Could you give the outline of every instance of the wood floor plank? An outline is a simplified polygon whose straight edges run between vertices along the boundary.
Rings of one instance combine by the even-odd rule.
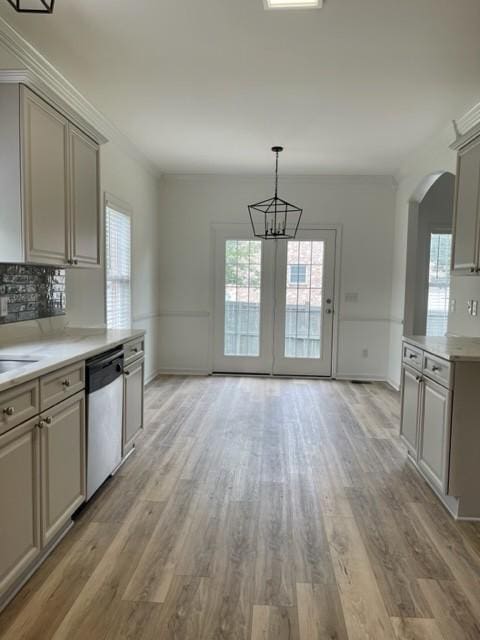
[[[117,533],[118,528],[110,523],[88,523],[82,535],[55,567],[44,581],[32,594],[27,606],[15,607],[15,602],[11,608],[12,614],[16,611],[16,615],[8,630],[0,631],[0,637],[4,640],[37,640],[40,628],[46,638],[52,636],[76,600],[87,581],[102,558]]]
[[[395,640],[394,631],[378,586],[358,529],[353,518],[325,518],[326,527],[347,629],[349,640],[364,640],[374,638],[382,638],[382,640]]]
[[[145,429],[138,439],[134,454],[77,515],[74,528],[0,616],[0,637],[12,640],[398,640],[480,640],[480,523],[457,523],[446,514],[432,491],[408,462],[405,449],[398,435],[399,395],[384,385],[333,381],[224,376],[208,377],[162,376],[149,385],[145,399]]]
[[[429,602],[431,608],[443,635],[448,639],[463,640],[478,640],[480,636],[480,623],[473,613],[463,592],[455,581],[441,581],[420,579],[419,584]]]
[[[342,606],[336,585],[323,585],[307,583],[297,583],[296,588],[299,625],[299,640],[323,640],[328,638],[338,640],[348,640]]]
[[[160,503],[149,503],[140,501],[131,512],[130,517],[121,528],[106,551],[102,559],[89,579],[52,637],[56,640],[79,640],[89,637],[101,638],[108,633],[117,615],[124,589],[139,560],[143,548],[150,537],[164,505]]]
[[[292,607],[282,607],[284,608],[261,605],[254,605],[253,610],[251,640],[300,640],[296,608]]]
[[[433,619],[398,618],[392,618],[392,623],[396,634],[397,640],[447,640],[441,633],[437,622]]]

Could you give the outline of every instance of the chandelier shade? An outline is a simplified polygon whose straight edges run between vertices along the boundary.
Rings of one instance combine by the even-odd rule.
[[[253,231],[255,237],[266,239],[294,239],[298,230],[303,210],[295,205],[288,202],[278,196],[278,164],[279,154],[284,148],[276,146],[271,149],[276,154],[275,187],[275,195],[271,198],[256,203],[248,206],[249,213]]]
[[[17,12],[22,13],[38,13],[49,14],[53,13],[55,2],[55,0],[6,0]]]

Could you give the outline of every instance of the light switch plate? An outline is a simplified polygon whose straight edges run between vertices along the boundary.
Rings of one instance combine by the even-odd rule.
[[[1,296],[0,299],[0,317],[6,317],[8,314],[8,296]]]

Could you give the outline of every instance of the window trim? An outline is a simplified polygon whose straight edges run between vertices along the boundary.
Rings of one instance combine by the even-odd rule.
[[[113,194],[104,191],[103,221],[104,241],[103,240],[104,262],[104,324],[107,328],[107,245],[106,220],[107,208],[111,208],[129,217],[130,219],[130,233],[131,237],[130,256],[130,315],[132,327],[134,322],[133,311],[133,303],[134,293],[132,264],[133,266],[133,239],[134,235],[133,214],[133,210],[130,205]]]

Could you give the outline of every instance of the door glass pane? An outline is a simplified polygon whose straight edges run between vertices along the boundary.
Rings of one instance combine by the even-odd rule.
[[[225,247],[225,316],[224,339],[224,356],[239,356],[258,357],[260,353],[260,313],[261,291],[261,241],[243,240],[227,240]]]
[[[449,305],[450,277],[450,270],[452,235],[447,233],[432,233],[430,246],[427,322],[426,334],[430,336],[444,336],[447,332],[448,313]]]
[[[324,251],[324,241],[288,241],[287,255],[285,346],[285,358],[321,358],[322,304]]]

